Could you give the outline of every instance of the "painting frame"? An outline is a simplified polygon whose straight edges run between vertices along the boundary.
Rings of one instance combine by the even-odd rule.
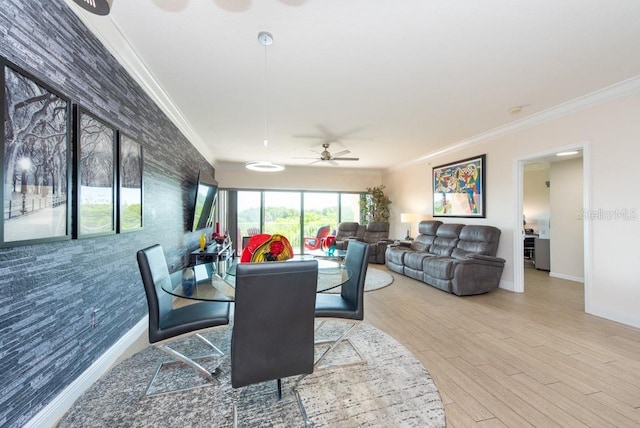
[[[117,205],[118,209],[117,220],[117,233],[126,233],[138,231],[144,229],[144,184],[143,179],[144,161],[143,148],[141,144],[124,133],[118,131],[118,192]]]
[[[486,186],[485,182],[486,170],[486,154],[480,155],[433,167],[432,172],[433,217],[449,217],[486,218]]]
[[[117,162],[117,129],[107,122],[83,107],[74,103],[73,110],[74,128],[74,181],[73,198],[75,218],[74,227],[74,238],[79,239],[116,234]]]
[[[70,99],[40,79],[0,55],[0,104],[2,108],[4,121],[0,131],[2,170],[1,175],[0,198],[3,210],[3,223],[0,229],[0,248],[70,240],[72,236],[72,118],[72,104]]]

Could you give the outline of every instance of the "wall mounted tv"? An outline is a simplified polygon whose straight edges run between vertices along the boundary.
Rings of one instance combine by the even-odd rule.
[[[218,190],[218,184],[216,180],[203,171],[200,171],[198,179],[194,209],[192,232],[212,226],[214,213]]]

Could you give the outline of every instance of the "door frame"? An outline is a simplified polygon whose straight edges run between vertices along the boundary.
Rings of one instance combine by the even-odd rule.
[[[552,155],[559,152],[573,150],[583,150],[583,169],[582,173],[583,185],[583,213],[591,212],[591,145],[589,141],[585,141],[575,144],[555,147],[544,151],[519,156],[514,159],[514,193],[515,197],[514,212],[513,239],[514,283],[513,292],[524,292],[524,263],[520,263],[524,249],[522,220],[523,216],[523,178],[525,162]],[[583,215],[583,232],[584,244],[583,248],[584,268],[584,293],[585,299],[584,306],[586,312],[590,312],[590,295],[592,272],[592,254],[591,250],[592,230],[592,224],[589,215]]]

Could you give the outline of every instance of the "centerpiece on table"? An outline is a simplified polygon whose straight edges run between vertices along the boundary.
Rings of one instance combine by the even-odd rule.
[[[288,240],[285,236],[278,234],[268,235],[270,234],[259,234],[251,237],[243,251],[241,258],[241,262],[262,262],[286,260],[293,257],[293,250]]]

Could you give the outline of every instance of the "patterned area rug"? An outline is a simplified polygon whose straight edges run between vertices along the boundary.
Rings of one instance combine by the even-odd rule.
[[[389,336],[373,327],[363,323],[352,335],[352,341],[365,357],[368,364],[343,367],[329,367],[317,369],[300,383],[299,389],[307,413],[315,427],[445,427],[445,417],[442,402],[430,374],[408,350]],[[154,347],[150,347],[134,355],[111,370],[82,395],[59,423],[59,427],[113,427],[117,426],[138,427],[168,427],[185,426],[230,427],[232,423],[232,393],[229,361],[230,327],[206,333],[206,337],[218,345],[227,356],[200,361],[211,371],[220,364],[222,369],[218,384],[208,384],[204,387],[143,398],[148,383],[160,362],[169,360],[166,355]],[[303,426],[303,420],[294,395],[290,388],[296,378],[283,379],[283,400],[276,401],[276,382],[272,381],[239,389],[239,427],[280,427]],[[158,391],[181,384],[196,385],[203,382],[193,370],[180,364],[163,367],[153,386]],[[358,358],[352,347],[346,344],[325,360],[327,364],[353,361]],[[195,338],[187,338],[174,346],[193,356],[205,350]],[[345,323],[330,322],[322,326],[317,336],[334,337],[342,331]],[[316,352],[323,350],[318,346]]]
[[[384,270],[376,268],[369,266],[367,270],[367,274],[365,280],[365,292],[372,291],[383,288],[392,284],[393,280],[393,276]],[[325,292],[332,293],[341,293],[341,287],[336,287]]]

